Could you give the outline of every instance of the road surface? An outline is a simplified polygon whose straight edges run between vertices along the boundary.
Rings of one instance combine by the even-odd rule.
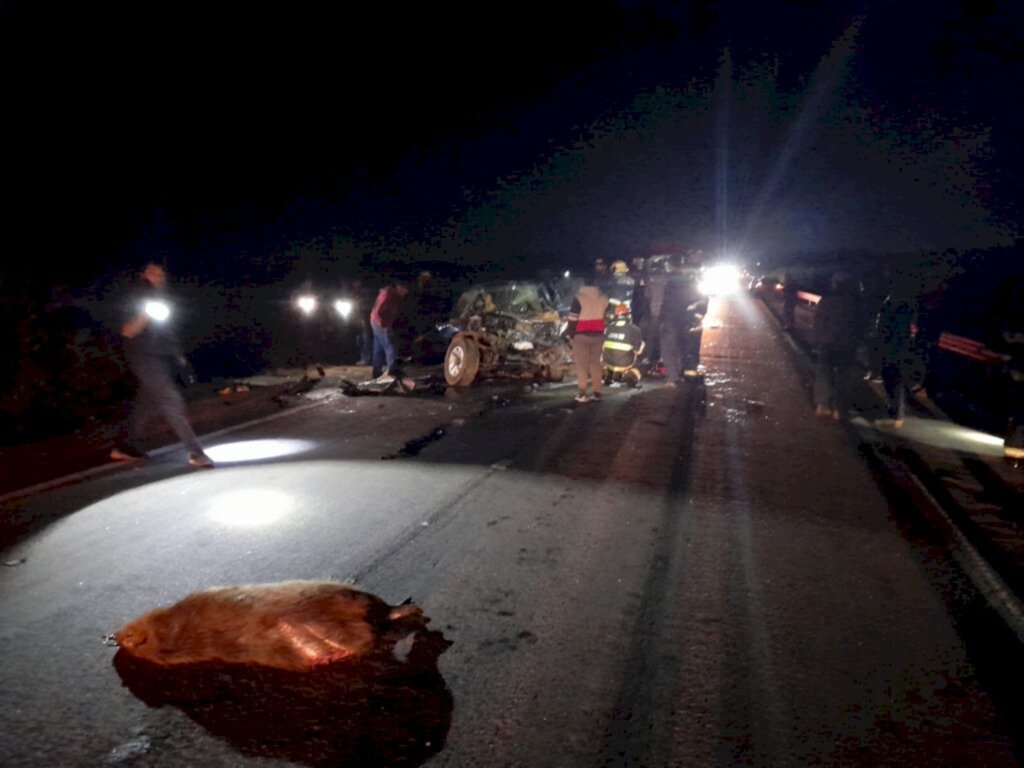
[[[603,402],[574,405],[572,383],[497,396],[483,386],[456,398],[335,398],[222,437],[213,456],[248,446],[252,457],[208,471],[185,471],[175,456],[22,499],[7,514],[45,521],[4,553],[0,581],[0,765],[11,766],[421,765],[448,766],[1019,765],[1014,718],[991,692],[957,626],[959,595],[970,589],[950,558],[894,510],[841,424],[813,418],[805,384],[761,308],[741,297],[717,301],[704,344],[705,382],[676,390],[654,384],[635,390],[614,389]],[[444,641],[430,669],[404,683],[389,677],[387,704],[342,712],[326,696],[320,714],[278,678],[252,676],[243,702],[149,706],[125,683],[103,638],[137,615],[209,586],[297,579],[347,580],[394,603],[413,597]],[[237,724],[249,716],[284,734],[291,726],[319,734],[314,741],[266,743]],[[334,697],[367,701],[367,693],[332,681]],[[251,711],[271,701],[274,713]]]

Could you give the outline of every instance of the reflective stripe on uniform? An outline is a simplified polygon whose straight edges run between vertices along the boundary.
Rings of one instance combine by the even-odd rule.
[[[633,345],[626,343],[607,340],[604,343],[604,348],[617,351],[623,351],[632,352],[634,349]]]

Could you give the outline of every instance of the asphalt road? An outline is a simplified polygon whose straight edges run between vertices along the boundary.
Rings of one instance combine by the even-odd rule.
[[[811,418],[804,384],[757,306],[742,298],[718,305],[720,326],[705,332],[706,383],[676,390],[653,385],[637,391],[613,390],[603,403],[571,404],[572,384],[533,391],[475,388],[458,398],[335,398],[225,436],[210,451],[230,455],[229,442],[288,455],[219,463],[213,471],[185,471],[175,456],[19,500],[16,514],[45,522],[3,554],[0,572],[0,765],[11,766],[429,765],[444,766],[1015,765],[1013,719],[991,694],[957,628],[957,595],[971,588],[938,546],[907,528],[839,424]],[[215,678],[248,694],[226,700],[221,689],[197,705],[148,705],[138,677],[113,666],[114,650],[101,640],[131,618],[205,587],[298,578],[347,580],[395,604],[411,596],[430,617],[433,634],[407,678],[400,663],[381,678],[231,676],[219,668]]]

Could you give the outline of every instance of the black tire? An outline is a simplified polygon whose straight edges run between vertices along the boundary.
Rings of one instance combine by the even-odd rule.
[[[451,342],[445,355],[444,362],[444,373],[447,384],[451,386],[469,386],[475,379],[479,369],[480,357],[479,347],[473,339],[465,336],[456,336]]]

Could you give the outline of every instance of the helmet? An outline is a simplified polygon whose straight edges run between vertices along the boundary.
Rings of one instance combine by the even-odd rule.
[[[628,305],[624,303],[619,303],[615,305],[614,312],[614,316],[621,316],[630,314],[630,309]]]
[[[617,260],[612,263],[611,267],[611,271],[613,274],[626,273],[629,271],[626,262],[622,260]]]

